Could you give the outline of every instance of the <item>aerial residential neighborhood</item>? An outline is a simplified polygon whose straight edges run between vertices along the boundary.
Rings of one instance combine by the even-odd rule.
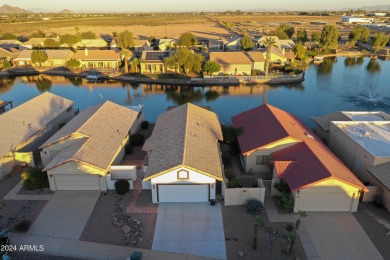
[[[207,3],[176,1],[127,3],[116,0],[110,2],[72,1],[61,2],[15,0],[10,3],[0,2],[0,259],[61,259],[183,260],[332,259],[390,259],[390,5],[384,0],[329,2],[286,1],[240,2],[218,0]]]

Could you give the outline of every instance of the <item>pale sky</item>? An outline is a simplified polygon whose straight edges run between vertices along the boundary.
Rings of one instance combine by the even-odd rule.
[[[296,0],[273,0],[269,1],[255,0],[126,0],[67,0],[63,1],[53,0],[0,0],[0,5],[7,4],[25,9],[45,9],[48,11],[59,11],[66,8],[75,11],[106,12],[128,12],[181,11],[205,11],[243,10],[251,10],[263,8],[267,9],[298,10],[322,10],[326,9],[337,10],[345,8],[356,8],[364,6],[383,5],[389,4],[389,0],[324,0],[320,1]]]

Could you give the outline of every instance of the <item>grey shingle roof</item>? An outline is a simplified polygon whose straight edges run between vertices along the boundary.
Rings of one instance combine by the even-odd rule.
[[[372,174],[389,190],[390,190],[390,162],[386,162],[388,163],[385,163],[370,167],[367,168],[368,171]]]
[[[189,103],[183,105],[165,112],[159,116],[151,137],[144,143],[143,150],[149,151],[149,161],[145,179],[149,179],[170,169],[183,166],[191,168],[211,177],[221,180],[223,175],[222,170],[222,166],[220,157],[218,140],[223,140],[221,127],[216,114],[205,109]]]
[[[351,121],[351,118],[346,115],[340,111],[336,111],[338,112],[335,112],[312,118],[313,121],[325,131],[329,131],[330,127],[330,122],[333,121]]]
[[[10,149],[14,149],[24,141],[28,139],[63,112],[74,104],[74,102],[48,92],[42,94],[0,115],[0,156],[9,153]]]
[[[118,150],[121,146],[122,142],[126,138],[138,115],[138,112],[116,104],[107,100],[104,104],[98,104],[83,111],[69,122],[44,144],[39,148],[43,148],[73,135],[80,135],[85,136],[67,148],[58,153],[55,157],[45,168],[45,171],[58,166],[69,161],[79,161],[99,168],[106,171],[117,155]]]

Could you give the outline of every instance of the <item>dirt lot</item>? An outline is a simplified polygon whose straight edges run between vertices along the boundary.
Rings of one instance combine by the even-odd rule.
[[[4,24],[0,24],[0,34],[8,32],[18,35],[28,35],[39,29],[49,34],[52,32],[59,34],[69,33],[76,34],[75,27],[80,27],[80,32],[87,31],[92,31],[98,35],[103,34],[111,35],[114,31],[118,33],[127,30],[132,31],[135,37],[141,39],[149,38],[149,36],[177,38],[184,32],[191,32],[200,37],[215,39],[219,37],[224,38],[230,37],[230,32],[224,28],[213,22],[203,16],[175,15],[169,16],[156,16],[134,17],[108,17],[64,20],[58,21],[44,21],[24,23]]]
[[[120,228],[113,225],[112,222],[112,212],[117,196],[115,191],[109,191],[108,194],[99,198],[91,215],[79,240],[86,241],[118,245],[122,245],[123,234]],[[130,215],[136,218],[140,221],[144,230],[143,241],[136,247],[150,249],[152,245],[155,225],[157,217],[157,213],[130,213]],[[130,191],[124,196],[123,203],[124,207],[130,203],[132,195],[136,191]]]
[[[255,223],[253,216],[247,213],[244,206],[229,206],[222,208],[227,254],[227,258],[230,260],[236,260],[246,259],[250,260],[255,259],[299,259],[306,259],[305,253],[299,238],[299,236],[297,236],[291,255],[285,256],[281,251],[287,247],[287,235],[286,226],[291,223],[269,223],[266,213],[263,211],[264,223],[264,227],[259,229],[257,236],[257,250],[252,249],[254,225]],[[240,251],[244,252],[244,257],[239,257],[238,253]],[[270,237],[277,237],[273,240]],[[274,241],[271,244],[270,241]]]
[[[302,21],[312,21],[335,22],[340,22],[340,16],[306,16],[290,15],[292,16],[286,15],[220,15],[216,16],[209,16],[222,22],[229,22],[260,23],[282,23]]]
[[[375,219],[367,214],[365,210],[369,210],[377,216],[385,220],[390,224],[390,213],[384,208],[377,208],[372,205],[366,205],[361,203],[357,212],[353,213],[354,216],[365,231],[367,233],[371,240],[384,258],[385,259],[390,259],[390,235],[386,235],[390,230],[386,229],[383,224],[378,223]]]

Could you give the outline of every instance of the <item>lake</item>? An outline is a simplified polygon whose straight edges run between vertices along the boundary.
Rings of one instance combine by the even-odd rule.
[[[13,100],[15,106],[20,104],[36,96],[46,90],[74,101],[76,108],[82,109],[100,102],[107,100],[123,105],[143,105],[147,121],[155,122],[159,114],[166,110],[168,106],[178,105],[188,102],[203,106],[210,106],[219,116],[221,122],[229,123],[232,116],[259,105],[263,103],[264,92],[268,103],[297,115],[308,125],[314,126],[310,118],[319,115],[340,110],[372,111],[379,110],[390,112],[390,61],[374,60],[367,58],[352,58],[339,57],[325,59],[323,63],[317,65],[311,64],[306,73],[305,81],[299,84],[287,85],[271,85],[235,86],[187,87],[156,84],[131,84],[113,81],[89,83],[84,79],[75,78],[71,79],[62,77],[41,75],[0,80],[0,100]]]

